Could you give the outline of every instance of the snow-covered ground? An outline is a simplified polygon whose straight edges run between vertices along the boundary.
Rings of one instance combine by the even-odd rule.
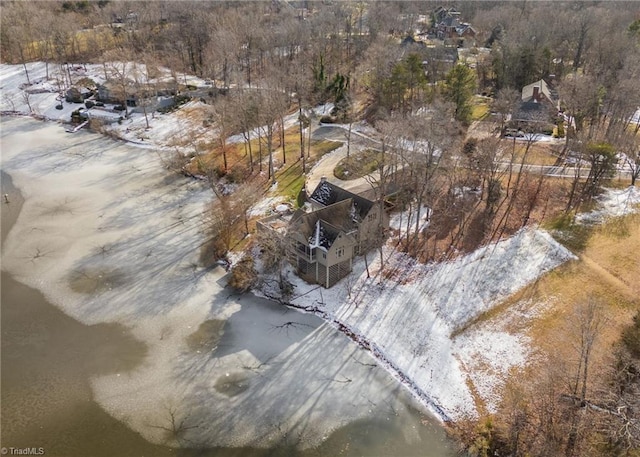
[[[46,79],[46,68],[44,63],[37,62],[26,64],[33,87],[26,86],[26,76],[22,65],[14,65],[0,64],[0,90],[2,95],[0,99],[0,112],[16,112],[26,114],[34,114],[58,121],[68,122],[72,113],[79,105],[63,102],[63,109],[58,111],[55,107],[64,98],[60,96],[60,85],[55,81],[61,79],[59,66],[49,65],[50,79]]]
[[[406,404],[399,395],[398,384],[363,351],[321,320],[247,296],[239,297],[225,286],[224,270],[205,270],[198,266],[199,249],[205,239],[203,214],[213,196],[205,184],[176,175],[167,175],[157,151],[115,141],[90,132],[66,133],[60,125],[21,118],[2,118],[2,170],[9,173],[25,198],[22,210],[2,249],[2,268],[24,283],[43,292],[49,301],[86,325],[107,322],[121,323],[148,348],[143,363],[130,371],[101,375],[92,379],[93,397],[107,412],[153,442],[166,442],[173,412],[177,425],[184,420],[183,446],[247,446],[268,447],[287,438],[305,447],[316,446],[339,427],[362,420],[388,420],[390,413],[411,434]]]
[[[34,62],[26,64],[31,84],[27,84],[26,75],[22,65],[14,65],[0,64],[0,89],[2,93],[0,100],[0,111],[39,116],[61,122],[70,122],[72,112],[86,106],[80,103],[71,103],[64,100],[65,84],[68,88],[69,75],[74,84],[87,77],[97,84],[105,84],[106,77],[118,79],[118,74],[124,74],[131,83],[146,84],[174,84],[175,79],[181,84],[187,84],[201,88],[209,88],[205,81],[192,75],[172,74],[167,68],[156,68],[149,70],[155,77],[150,77],[145,66],[141,64],[114,62],[108,62],[104,64],[76,64],[65,66],[49,64],[49,79],[44,62]],[[211,142],[215,140],[217,132],[215,128],[206,127],[202,124],[207,115],[207,105],[199,101],[192,101],[174,112],[163,114],[158,112],[148,113],[147,117],[141,112],[132,112],[128,118],[105,125],[105,130],[120,138],[131,142],[145,144],[159,148],[177,150],[183,153],[194,153],[196,144],[200,142]],[[63,105],[61,110],[55,109],[58,104]],[[294,123],[291,119],[287,119],[290,124]],[[241,135],[237,140],[242,141]]]
[[[607,218],[623,216],[632,212],[637,211],[640,204],[640,189],[634,186],[630,186],[624,189],[604,189],[604,192],[596,198],[596,208],[589,212],[578,214],[576,218],[577,223],[590,224],[595,224],[604,222]]]
[[[389,222],[390,228],[395,230],[397,238],[402,238],[408,233],[409,229],[412,231],[417,228],[416,232],[420,232],[426,228],[430,219],[432,211],[429,207],[423,205],[418,208],[416,205],[412,205],[411,211],[407,210],[400,212],[396,212],[392,214]]]
[[[477,400],[495,408],[503,378],[510,368],[526,361],[527,351],[526,338],[493,328],[475,327],[469,331],[464,331],[468,325],[518,290],[574,256],[544,231],[531,229],[522,231],[510,238],[480,249],[471,254],[449,262],[431,265],[423,265],[402,254],[386,249],[384,275],[378,275],[380,263],[377,253],[369,253],[370,270],[374,275],[367,279],[363,258],[356,262],[353,276],[344,279],[330,290],[311,287],[294,276],[289,276],[296,286],[293,304],[300,306],[316,306],[337,325],[342,325],[371,345],[380,360],[437,414],[446,419],[456,419],[477,414]],[[469,383],[475,386],[476,400]],[[481,361],[485,370],[477,369]]]

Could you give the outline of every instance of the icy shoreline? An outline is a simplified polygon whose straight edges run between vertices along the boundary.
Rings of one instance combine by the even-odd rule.
[[[375,276],[367,279],[363,258],[354,265],[353,278],[343,280],[330,290],[308,285],[290,273],[288,278],[295,284],[297,297],[290,300],[291,306],[320,316],[371,353],[373,357],[433,413],[443,421],[448,422],[477,415],[477,401],[482,401],[489,410],[495,410],[499,402],[499,392],[510,368],[525,364],[528,353],[527,336],[511,334],[492,323],[480,324],[467,331],[464,327],[546,272],[575,257],[544,231],[530,229],[453,261],[432,265],[421,265],[402,254],[386,250],[387,264],[395,262],[400,277],[381,279],[374,274],[379,268],[379,260],[370,261],[370,269]],[[482,395],[480,399],[474,398],[469,383]],[[531,304],[533,309],[544,304]]]
[[[335,318],[318,308],[313,306],[303,306],[297,305],[287,302],[282,302],[283,305],[301,312],[314,315],[320,318],[340,332],[345,335],[363,349],[369,352],[379,365],[385,369],[421,403],[441,421],[446,423],[452,421],[445,412],[444,408],[433,401],[427,393],[422,391],[416,384],[403,373],[401,369],[390,360],[385,355],[375,344],[371,342],[362,334],[358,334],[345,323]]]
[[[393,420],[405,425],[408,417],[400,386],[363,351],[318,319],[297,312],[292,313],[249,296],[236,296],[225,288],[224,272],[197,268],[198,249],[203,240],[201,219],[211,195],[205,184],[177,176],[168,176],[154,152],[85,132],[69,135],[58,125],[14,117],[2,119],[2,169],[11,175],[26,201],[2,252],[2,268],[22,282],[44,292],[50,301],[83,323],[116,322],[126,325],[132,336],[149,347],[145,362],[131,371],[96,377],[91,380],[95,401],[112,416],[119,419],[153,443],[167,443],[168,414],[174,412],[190,426],[172,446],[241,446],[270,447],[287,435],[304,448],[319,446],[334,430],[362,420],[373,420],[396,410]],[[193,346],[194,337],[203,339],[205,346]],[[227,322],[221,334],[217,322]]]

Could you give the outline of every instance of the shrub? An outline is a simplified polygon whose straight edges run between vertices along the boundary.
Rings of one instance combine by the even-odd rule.
[[[97,132],[104,133],[104,123],[102,120],[94,118],[90,118],[89,121],[89,128]]]
[[[321,117],[320,122],[323,123],[329,123],[327,124],[335,123],[335,118],[329,115],[325,115]]]
[[[96,105],[95,104],[94,102],[90,100],[86,100],[85,103],[86,108],[89,109]]]
[[[65,100],[70,103],[82,103],[84,99],[81,93],[77,88],[73,87],[67,91],[67,92],[65,96]]]
[[[231,270],[231,274],[228,283],[229,286],[241,292],[245,292],[251,288],[255,283],[257,279],[257,273],[254,267],[254,261],[252,257],[245,255]]]
[[[237,164],[231,167],[227,175],[228,180],[233,183],[243,183],[249,175],[249,169],[245,166],[241,164]]]
[[[470,155],[476,152],[477,148],[478,139],[474,137],[470,137],[464,144],[462,150],[464,154]]]
[[[279,285],[281,294],[283,299],[287,301],[293,296],[295,285],[285,278],[282,278],[282,279]]]
[[[188,95],[184,94],[180,94],[175,97],[176,106],[179,106],[184,104],[188,102],[192,98]]]
[[[199,261],[203,267],[208,268],[215,266],[217,262],[226,258],[227,250],[226,246],[223,240],[219,238],[210,238],[208,242],[203,245],[200,252]]]
[[[79,87],[92,88],[96,88],[96,84],[94,80],[88,77],[83,77],[74,84]]]
[[[225,176],[227,173],[222,165],[216,165],[213,170],[217,178],[219,179]]]
[[[187,95],[183,94],[181,94],[174,97],[174,104],[172,105],[160,108],[157,111],[164,114],[169,113],[176,110],[182,105],[190,101],[191,97]]]
[[[490,206],[497,204],[500,199],[502,192],[502,185],[499,179],[490,179],[487,185],[487,204]]]

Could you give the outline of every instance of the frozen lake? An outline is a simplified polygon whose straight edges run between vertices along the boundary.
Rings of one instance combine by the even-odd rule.
[[[2,171],[13,177],[14,190],[3,173],[3,193],[10,193],[10,203],[2,205],[3,240],[2,253],[2,404],[3,446],[43,446],[49,455],[176,455],[168,446],[184,448],[180,455],[338,455],[454,455],[440,425],[405,394],[392,377],[349,340],[314,316],[301,314],[250,295],[237,296],[225,286],[225,271],[203,269],[196,263],[204,238],[202,216],[212,195],[203,184],[172,174],[163,168],[163,152],[131,146],[86,132],[68,134],[58,125],[25,118],[2,118]],[[21,209],[18,189],[25,198]],[[210,449],[204,453],[189,448]]]

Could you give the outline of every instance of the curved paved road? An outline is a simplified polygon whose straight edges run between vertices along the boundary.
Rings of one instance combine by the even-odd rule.
[[[326,177],[328,181],[354,193],[360,193],[371,189],[371,185],[364,177],[351,180],[342,180],[334,176],[334,170],[337,165],[347,154],[346,138],[347,132],[343,126],[325,125],[321,124],[312,134],[313,139],[320,139],[343,142],[342,146],[321,158],[308,174],[306,180],[306,188],[308,192],[312,192],[318,184],[322,177]],[[360,151],[365,147],[378,144],[375,140],[359,132],[352,130],[351,137],[350,154],[354,154]],[[379,174],[375,173],[371,175],[373,179],[379,178]]]
[[[359,193],[371,190],[371,185],[365,177],[346,181],[335,177],[334,170],[338,163],[345,157],[347,152],[346,141],[347,132],[345,126],[321,124],[312,132],[312,138],[343,142],[343,146],[324,156],[320,160],[307,175],[306,186],[308,192],[312,192],[320,181],[321,177],[326,177],[328,181],[354,193]],[[530,172],[556,178],[575,178],[575,168],[569,165],[561,166],[553,166],[526,164],[522,169]],[[380,145],[379,141],[352,129],[351,148],[351,154],[357,153],[366,147],[375,147]],[[623,179],[630,179],[630,172],[626,170],[617,170],[616,178]],[[580,178],[587,178],[590,171],[589,167],[583,167],[580,171]],[[499,163],[501,171],[507,171],[509,163]],[[369,176],[375,181],[379,178],[379,173],[376,172]],[[520,166],[516,163],[512,165],[515,172]]]

